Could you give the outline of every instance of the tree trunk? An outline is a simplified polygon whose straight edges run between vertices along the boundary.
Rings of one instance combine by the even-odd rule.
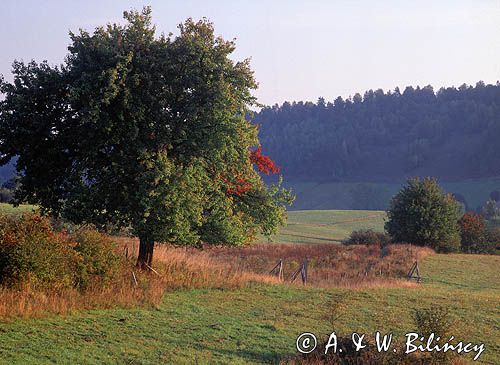
[[[139,236],[140,241],[138,258],[137,261],[137,267],[142,270],[149,270],[152,266],[153,255],[154,245],[154,240],[149,238],[146,236]]]

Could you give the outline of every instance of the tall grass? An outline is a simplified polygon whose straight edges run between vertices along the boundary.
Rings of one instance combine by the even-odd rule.
[[[430,249],[408,245],[390,245],[383,248],[376,245],[365,246],[361,245],[348,246],[329,244],[302,245],[292,244],[262,244],[240,248],[220,248],[206,249],[206,254],[217,262],[224,263],[233,269],[265,275],[269,272],[279,260],[283,260],[285,281],[289,279],[291,274],[297,270],[307,257],[308,267],[308,284],[319,287],[351,287],[410,286],[414,285],[406,280],[405,276],[415,260],[419,260],[434,252]],[[190,254],[195,255],[195,251]]]
[[[401,245],[391,245],[382,249],[377,246],[348,246],[324,244],[320,245],[262,244],[238,248],[216,247],[206,247],[202,250],[191,248],[180,248],[169,245],[159,245],[155,248],[153,272],[140,272],[135,269],[134,262],[137,254],[138,242],[134,238],[114,237],[119,253],[127,257],[127,264],[122,267],[120,274],[113,282],[105,286],[97,284],[83,290],[68,288],[61,290],[43,290],[33,289],[28,286],[16,289],[0,288],[0,318],[45,316],[49,313],[64,314],[81,309],[143,306],[154,306],[160,303],[165,291],[187,288],[238,288],[253,282],[276,284],[280,283],[277,277],[270,275],[269,271],[280,259],[284,260],[285,279],[301,265],[303,258],[308,257],[308,285],[323,287],[348,287],[353,288],[399,286],[410,286],[414,285],[403,278],[414,261],[432,253],[431,249]]]

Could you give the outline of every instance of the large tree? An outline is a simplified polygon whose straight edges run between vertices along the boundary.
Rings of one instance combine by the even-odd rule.
[[[434,178],[427,178],[421,179],[415,178],[410,180],[391,201],[389,210],[387,211],[388,219],[385,224],[385,228],[395,242],[402,242],[411,243],[423,246],[429,246],[437,251],[444,252],[457,251],[460,246],[460,239],[458,221],[460,214],[459,206],[451,194],[444,193]]]
[[[16,167],[20,175],[20,187],[16,193],[16,201],[39,204],[46,213],[62,216],[76,223],[109,224],[132,227],[140,239],[138,265],[144,268],[151,266],[155,242],[197,245],[202,243],[238,245],[250,241],[257,233],[272,234],[284,220],[285,206],[291,202],[291,193],[277,185],[266,187],[257,170],[267,173],[277,171],[271,160],[261,154],[256,128],[247,119],[249,108],[257,102],[250,92],[257,86],[247,60],[235,63],[230,57],[236,45],[214,35],[213,25],[205,20],[197,22],[190,19],[179,26],[179,35],[156,36],[149,7],[140,12],[124,12],[125,25],[110,24],[96,29],[92,34],[82,30],[78,34],[70,33],[71,43],[64,65],[53,67],[46,64],[15,62],[13,66],[14,83],[0,81],[0,91],[6,96],[0,105],[0,166],[18,155]]]

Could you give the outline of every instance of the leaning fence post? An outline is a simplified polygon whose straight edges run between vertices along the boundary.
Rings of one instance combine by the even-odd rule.
[[[277,278],[282,281],[283,279],[283,261],[281,258],[279,261],[273,268],[270,272],[269,274],[275,274],[279,277]]]
[[[307,271],[308,261],[306,256],[302,265],[301,274],[302,281],[305,286],[307,283]]]
[[[134,272],[133,270],[132,272],[132,276],[136,287],[137,285],[138,287],[138,284],[135,273]]]

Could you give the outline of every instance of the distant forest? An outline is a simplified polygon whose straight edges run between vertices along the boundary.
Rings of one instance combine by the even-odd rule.
[[[388,182],[401,181],[412,176],[433,176],[449,181],[500,176],[500,82],[490,86],[480,82],[474,87],[465,85],[440,89],[436,93],[432,87],[408,87],[402,92],[397,88],[393,91],[373,90],[345,99],[339,97],[332,102],[326,102],[322,97],[316,102],[286,102],[279,106],[266,107],[254,116],[254,122],[260,126],[260,136],[264,152],[276,160],[286,179],[297,181],[341,181]]]

